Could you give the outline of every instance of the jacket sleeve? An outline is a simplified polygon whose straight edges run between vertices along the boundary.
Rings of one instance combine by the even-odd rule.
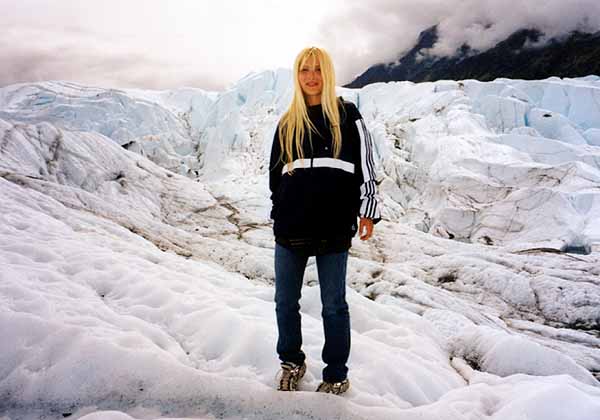
[[[275,130],[270,156],[269,169],[269,186],[271,193],[270,199],[272,200],[272,207],[270,217],[273,220],[276,212],[278,199],[277,194],[282,174],[283,164],[279,157],[281,152],[281,148],[279,142],[278,125]]]
[[[356,170],[357,182],[360,187],[360,199],[359,216],[372,219],[374,224],[378,223],[381,219],[381,203],[378,194],[378,187],[376,181],[375,167],[373,153],[373,144],[372,137],[362,117],[355,107],[355,112],[357,117],[354,123],[358,131],[360,150],[358,160],[355,165]]]

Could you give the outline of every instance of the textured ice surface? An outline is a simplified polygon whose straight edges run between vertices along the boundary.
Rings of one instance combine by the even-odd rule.
[[[577,97],[594,98],[598,78],[572,80],[409,83],[375,84],[359,90],[339,89],[339,93],[358,104],[373,134],[385,215],[369,242],[354,239],[348,266],[347,291],[352,320],[351,389],[343,398],[313,393],[321,377],[323,336],[317,272],[314,259],[309,259],[301,303],[305,349],[310,366],[299,393],[289,395],[273,390],[278,366],[275,348],[277,334],[273,298],[273,241],[266,164],[274,127],[289,100],[289,71],[250,74],[226,92],[110,90],[63,83],[21,85],[0,89],[0,323],[0,418],[23,419],[53,418],[118,419],[167,418],[236,419],[479,419],[594,420],[600,417],[600,389],[596,378],[600,369],[600,272],[597,245],[600,234],[598,150],[593,144],[597,122],[593,109],[574,105]],[[101,131],[93,106],[105,117],[117,108],[115,100],[124,103],[118,117],[128,120],[139,111],[150,134],[160,136],[161,123],[174,130],[159,148],[169,159],[155,159],[144,135],[136,137],[139,154],[120,146],[120,141]],[[550,111],[557,122],[564,121],[589,144],[562,137],[560,126],[525,125],[534,109]],[[181,132],[182,144],[197,148],[197,153],[175,147],[175,133]],[[197,179],[178,162],[186,156],[199,175]],[[85,109],[79,119],[67,120],[68,107]]]

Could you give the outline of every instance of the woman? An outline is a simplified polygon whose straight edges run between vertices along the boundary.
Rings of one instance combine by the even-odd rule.
[[[277,345],[282,371],[278,386],[278,390],[295,391],[306,370],[305,355],[302,350],[301,321],[299,301],[308,256],[315,256],[319,278],[325,339],[322,358],[326,366],[323,370],[323,379],[316,391],[339,394],[345,392],[349,386],[347,362],[350,350],[350,319],[345,294],[345,283],[348,254],[352,238],[357,232],[356,219],[360,216],[359,232],[361,241],[371,238],[374,225],[381,219],[377,196],[371,138],[356,105],[335,96],[335,77],[333,64],[330,57],[323,49],[312,47],[301,50],[294,63],[294,95],[290,107],[280,120],[274,138],[270,159],[270,187],[273,205],[271,213],[275,238],[275,292],[276,312],[279,335]]]

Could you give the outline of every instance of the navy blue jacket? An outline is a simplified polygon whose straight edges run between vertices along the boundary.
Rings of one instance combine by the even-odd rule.
[[[291,239],[305,238],[320,240],[326,239],[347,238],[348,245],[342,247],[348,249],[352,238],[358,230],[357,216],[371,218],[375,224],[381,219],[373,157],[373,144],[371,136],[356,106],[351,102],[346,101],[339,97],[340,125],[342,140],[341,154],[337,159],[333,158],[332,137],[328,120],[324,117],[321,105],[308,106],[308,115],[319,133],[312,133],[312,146],[306,133],[303,143],[304,159],[299,159],[294,149],[293,163],[294,173],[290,174],[283,162],[279,158],[281,148],[277,128],[272,145],[269,169],[269,182],[272,204],[271,217],[274,221],[273,229],[276,240],[281,239],[280,244]]]

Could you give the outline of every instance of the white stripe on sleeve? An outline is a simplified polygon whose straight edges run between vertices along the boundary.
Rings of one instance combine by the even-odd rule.
[[[381,219],[378,203],[375,168],[373,154],[373,147],[372,138],[362,118],[355,121],[359,133],[360,141],[360,157],[363,179],[360,187],[361,197],[361,205],[359,211],[359,216],[374,219]]]

